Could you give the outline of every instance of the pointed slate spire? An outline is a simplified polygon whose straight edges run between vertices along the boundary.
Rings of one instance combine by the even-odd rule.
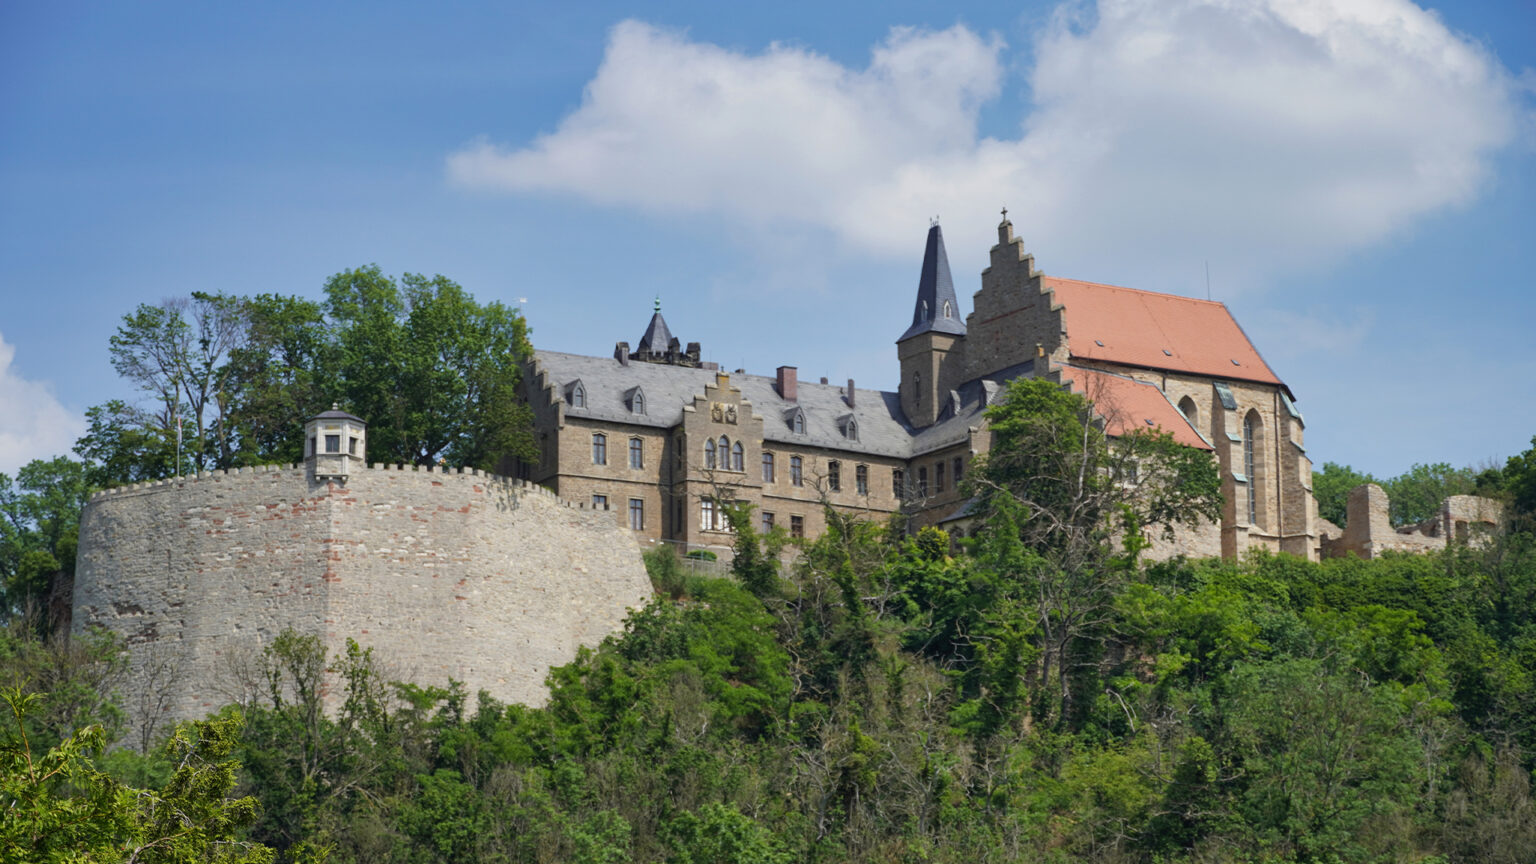
[[[899,338],[898,342],[929,332],[936,332],[964,336],[966,330],[960,315],[940,226],[934,221],[928,233],[912,324]]]
[[[655,300],[653,316],[644,334],[640,339],[636,353],[645,353],[657,355],[664,354],[673,340],[671,333],[660,311],[659,295]]]

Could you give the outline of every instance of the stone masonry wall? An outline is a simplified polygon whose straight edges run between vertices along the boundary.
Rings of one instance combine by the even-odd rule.
[[[98,494],[83,511],[73,610],[76,631],[95,624],[120,633],[130,646],[130,672],[123,688],[132,725],[146,722],[145,693],[165,692],[167,720],[199,717],[240,695],[259,650],[286,627],[321,637],[334,656],[350,637],[373,649],[392,677],[424,684],[464,681],[470,695],[483,688],[499,699],[537,705],[545,701],[544,674],[620,627],[627,611],[645,604],[652,593],[634,538],[610,514],[565,502],[541,487],[475,472],[454,473],[373,466],[338,482],[314,482],[303,466],[276,466],[144,484]]]

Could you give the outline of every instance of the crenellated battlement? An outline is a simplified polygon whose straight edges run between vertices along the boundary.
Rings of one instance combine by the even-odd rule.
[[[241,479],[269,478],[275,474],[307,474],[307,467],[301,463],[280,463],[274,464],[212,470],[205,472],[119,486],[97,491],[91,495],[90,501],[164,489],[184,488],[189,484],[223,482]],[[566,508],[583,510],[594,509],[586,502],[563,499],[551,490],[532,482],[471,468],[409,465],[401,463],[371,463],[366,471],[388,474],[414,474],[432,478],[455,477],[467,480],[479,480],[528,494],[546,496]]]

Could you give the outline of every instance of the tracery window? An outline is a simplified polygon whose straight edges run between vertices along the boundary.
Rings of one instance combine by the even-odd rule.
[[[1255,524],[1257,520],[1257,506],[1254,447],[1255,426],[1252,412],[1244,419],[1243,434],[1243,445],[1244,473],[1247,479],[1247,514],[1249,524]]]

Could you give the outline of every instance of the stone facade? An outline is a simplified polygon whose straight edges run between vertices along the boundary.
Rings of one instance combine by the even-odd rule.
[[[1152,555],[1238,555],[1257,547],[1317,559],[1321,544],[1301,415],[1287,386],[1270,370],[1222,304],[1046,276],[1004,218],[970,313],[962,317],[938,226],[930,229],[911,326],[897,339],[898,390],[886,392],[798,381],[794,367],[781,367],[773,377],[723,372],[691,355],[632,354],[619,342],[611,359],[539,351],[525,376],[544,448],[541,462],[510,469],[569,498],[627,508],[630,499],[641,501],[647,520],[635,528],[649,541],[728,552],[730,533],[708,523],[714,498],[744,500],[788,529],[792,518],[807,537],[823,530],[822,502],[875,519],[904,514],[913,526],[936,524],[962,534],[969,530],[967,504],[955,479],[992,445],[984,414],[1011,378],[1047,376],[1092,399],[1112,436],[1151,422],[1184,443],[1210,452],[1221,468],[1225,509],[1218,523],[1181,529],[1173,542],[1155,540]],[[676,342],[657,310],[640,344]],[[722,440],[743,448],[742,470],[709,454]],[[639,440],[646,456],[640,468],[630,468],[626,455],[630,440]],[[601,465],[594,455],[594,435],[607,440],[608,457]],[[1118,419],[1111,390],[1138,416]],[[791,459],[802,461],[801,484],[791,482]],[[772,479],[762,472],[765,453],[775,460]],[[867,476],[862,492],[855,488],[855,471]]]
[[[1386,492],[1375,484],[1363,484],[1352,489],[1346,503],[1346,526],[1341,529],[1327,522],[1323,523],[1322,553],[1324,557],[1344,557],[1352,555],[1365,559],[1375,558],[1386,552],[1425,552],[1441,550],[1453,543],[1476,544],[1491,536],[1503,521],[1503,505],[1497,501],[1476,496],[1450,496],[1442,502],[1440,512],[1433,517],[1417,524],[1393,528],[1390,517],[1390,503]]]
[[[487,474],[372,465],[319,466],[313,456],[305,464],[221,472],[117,489],[95,495],[83,512],[72,612],[74,630],[96,625],[120,634],[130,647],[131,668],[124,687],[133,724],[147,723],[139,696],[151,689],[167,689],[166,720],[200,717],[239,695],[259,649],[285,628],[319,636],[334,655],[350,637],[373,649],[393,677],[428,685],[463,681],[471,694],[483,689],[500,699],[538,706],[546,697],[543,680],[550,667],[573,660],[579,645],[592,645],[620,627],[628,609],[644,606],[652,592],[633,536],[608,513],[562,500],[543,487]]]

